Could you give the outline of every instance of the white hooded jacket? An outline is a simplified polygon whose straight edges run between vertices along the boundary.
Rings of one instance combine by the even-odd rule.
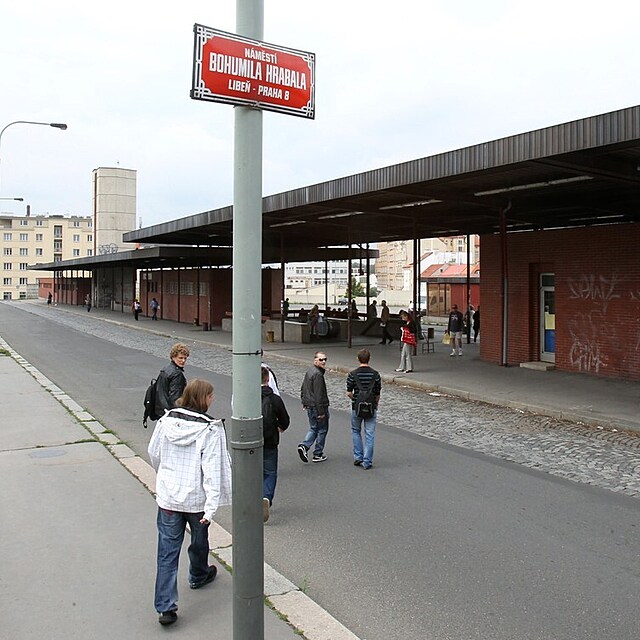
[[[211,418],[205,414],[177,407],[169,411],[158,421],[149,444],[148,451],[152,464],[156,471],[156,500],[159,507],[167,510],[191,513],[204,512],[204,516],[210,523],[219,506],[231,504],[231,467],[224,427],[221,421]]]

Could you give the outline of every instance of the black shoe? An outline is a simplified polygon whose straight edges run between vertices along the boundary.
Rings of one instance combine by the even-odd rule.
[[[312,460],[314,463],[319,462],[325,461],[327,460],[327,456],[323,453],[318,455],[314,454]]]
[[[364,463],[363,462],[362,460],[354,460],[353,464],[355,465],[353,466],[360,466]]]
[[[159,614],[159,623],[162,625],[168,625],[177,622],[177,612],[174,610],[172,611],[163,612]]]
[[[379,343],[379,344],[384,345],[386,345],[386,342],[382,341],[380,342]]]
[[[362,468],[364,470],[369,470],[371,469],[373,465],[365,466],[363,463]]]
[[[208,575],[205,579],[199,582],[195,583],[190,583],[189,585],[191,589],[198,589],[213,581],[217,574],[217,570],[216,566],[210,566]]]
[[[303,462],[308,463],[309,460],[308,455],[308,447],[307,447],[303,444],[299,444],[297,448],[298,453],[300,458]]]
[[[390,344],[395,340],[391,338],[390,340],[389,338],[389,344]]]

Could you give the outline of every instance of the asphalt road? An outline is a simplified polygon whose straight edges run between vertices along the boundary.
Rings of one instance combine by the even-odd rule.
[[[345,411],[333,410],[324,463],[303,465],[294,451],[307,426],[297,398],[285,397],[293,421],[281,444],[279,483],[272,518],[265,529],[265,559],[363,639],[535,640],[634,639],[638,637],[637,609],[640,602],[640,500],[572,482],[379,423],[374,470],[365,472],[351,464],[349,416]],[[145,336],[124,327],[113,331],[113,340],[97,337],[102,333],[89,317],[80,331],[0,303],[0,334],[11,346],[146,458],[146,447],[151,431],[141,428],[142,399],[149,380],[165,362],[171,338]],[[206,377],[215,384],[217,397],[214,414],[230,416],[230,375],[214,373],[217,356],[212,352],[192,355],[187,366],[188,377]]]

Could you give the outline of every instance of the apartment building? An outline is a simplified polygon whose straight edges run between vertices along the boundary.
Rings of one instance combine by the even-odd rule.
[[[58,262],[64,260],[94,255],[94,242],[93,221],[91,216],[31,215],[19,216],[0,214],[0,244],[2,256],[0,275],[0,292],[3,300],[34,298],[38,297],[38,279],[43,278],[51,278],[54,273],[30,270],[29,266],[37,263]]]

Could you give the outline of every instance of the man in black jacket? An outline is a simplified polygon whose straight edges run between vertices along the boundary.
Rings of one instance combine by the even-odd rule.
[[[263,451],[263,522],[268,521],[270,507],[273,503],[277,480],[278,460],[278,447],[281,433],[289,427],[290,417],[280,396],[275,394],[269,384],[270,372],[268,368],[263,366],[262,371],[261,384],[264,446]]]
[[[324,453],[324,446],[329,426],[329,401],[324,377],[327,358],[325,353],[319,351],[315,353],[313,366],[306,372],[301,388],[301,402],[307,412],[309,423],[309,429],[303,441],[299,444],[297,449],[301,460],[305,463],[309,461],[308,451],[315,441],[315,445],[312,462],[321,462],[327,459]]]
[[[184,367],[188,358],[190,353],[188,347],[181,343],[177,343],[172,348],[170,352],[170,363],[161,370],[157,380],[156,395],[155,412],[157,416],[163,416],[165,410],[175,408],[177,399],[181,396],[187,383],[184,373]]]

